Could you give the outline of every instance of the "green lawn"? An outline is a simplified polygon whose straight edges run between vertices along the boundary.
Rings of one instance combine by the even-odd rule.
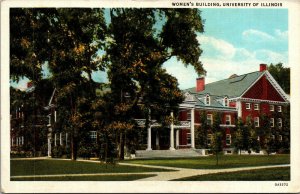
[[[124,166],[116,164],[115,165],[109,164],[107,165],[102,163],[86,162],[75,161],[65,160],[57,160],[45,159],[43,160],[11,160],[11,176],[32,175],[42,175],[65,174],[78,174],[101,173],[132,173],[147,172],[170,171],[168,170],[153,168],[136,167],[130,166]]]
[[[143,159],[129,160],[125,162],[132,163],[140,164],[155,165],[162,166],[179,167],[183,168],[202,169],[211,169],[234,168],[238,167],[257,166],[271,165],[284,164],[290,164],[290,154],[284,155],[259,155],[254,156],[248,155],[224,155],[220,156],[218,165],[216,165],[216,157],[214,156],[201,157],[187,158],[172,158],[154,159]]]
[[[11,178],[11,181],[131,181],[149,177],[155,176],[157,175],[149,174],[132,174],[128,175],[111,175],[83,176],[72,176],[52,177],[41,177],[19,178]]]
[[[290,167],[277,167],[279,168],[260,169],[235,172],[218,173],[212,174],[203,175],[188,177],[174,180],[177,181],[289,181],[290,179]]]

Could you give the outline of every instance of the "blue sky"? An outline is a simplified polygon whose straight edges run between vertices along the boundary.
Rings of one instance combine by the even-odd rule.
[[[274,64],[282,62],[284,66],[289,67],[288,60],[288,9],[202,9],[201,15],[205,22],[205,32],[198,35],[198,40],[201,45],[203,52],[200,58],[207,72],[206,78],[206,83],[212,82],[227,78],[234,73],[239,75],[259,70],[259,63]],[[195,86],[195,80],[197,76],[192,67],[186,68],[173,57],[170,61],[166,62],[165,66],[168,71],[178,79],[180,88],[183,89]]]
[[[206,79],[206,83],[212,82],[227,78],[234,73],[239,75],[259,70],[259,63],[274,64],[282,62],[284,66],[289,67],[288,60],[288,9],[211,9],[207,8],[202,10],[201,18],[205,21],[204,33],[198,35],[197,39],[203,52],[199,60],[202,62],[207,72]],[[164,65],[168,72],[177,78],[181,89],[191,88],[195,86],[197,76],[192,66],[186,67],[174,57],[167,61]],[[107,81],[106,73],[102,72],[95,72],[92,77],[96,81]],[[23,89],[28,81],[26,79],[17,84],[11,84]]]

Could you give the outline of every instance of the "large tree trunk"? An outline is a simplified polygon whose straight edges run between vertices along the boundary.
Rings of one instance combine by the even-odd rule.
[[[77,141],[75,137],[73,136],[75,135],[72,135],[71,140],[71,158],[72,160],[76,160],[77,158]]]
[[[120,134],[119,151],[119,160],[124,160],[124,136],[122,132]]]

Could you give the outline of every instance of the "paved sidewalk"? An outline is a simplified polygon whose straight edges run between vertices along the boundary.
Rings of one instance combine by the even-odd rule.
[[[177,170],[178,171],[164,172],[156,172],[157,176],[150,177],[136,180],[137,181],[167,181],[181,178],[199,175],[210,174],[224,172],[232,172],[248,170],[261,169],[279,167],[289,167],[290,165],[291,164],[278,165],[266,166],[246,167],[235,168],[225,169],[193,169],[169,167],[160,166],[148,165],[136,164],[122,163],[118,163],[121,165],[135,166],[146,167],[153,167],[173,170]]]

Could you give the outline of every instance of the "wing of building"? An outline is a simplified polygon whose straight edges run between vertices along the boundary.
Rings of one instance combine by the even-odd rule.
[[[236,126],[239,117],[245,124],[247,119],[253,122],[255,129],[267,124],[261,120],[263,115],[269,119],[268,125],[272,128],[282,128],[283,124],[283,113],[288,108],[289,102],[289,97],[282,89],[268,71],[266,64],[260,64],[259,71],[253,72],[238,76],[234,75],[227,79],[222,80],[207,84],[205,84],[205,77],[197,78],[195,87],[184,90],[185,100],[180,106],[180,114],[179,119],[182,121],[191,121],[191,128],[181,129],[177,134],[179,139],[177,147],[189,147],[194,148],[196,147],[195,138],[195,128],[202,125],[201,120],[201,115],[204,116],[207,124],[208,144],[210,143],[210,129],[214,122],[214,115],[220,115],[220,126],[223,130],[224,134],[224,146],[229,148],[232,147],[232,134]],[[264,137],[258,135],[258,139],[262,141]],[[277,138],[282,139],[282,135],[279,133]]]

